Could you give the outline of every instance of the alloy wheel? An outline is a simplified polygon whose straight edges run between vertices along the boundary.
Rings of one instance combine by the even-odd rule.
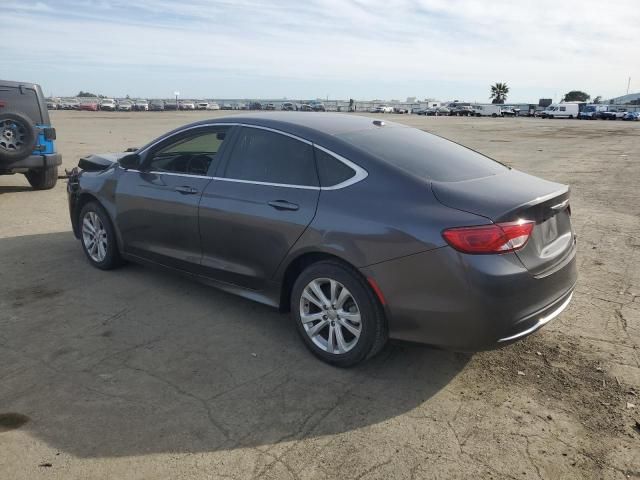
[[[362,332],[362,321],[359,306],[351,293],[341,282],[328,278],[319,278],[310,281],[304,289],[300,299],[300,319],[305,332],[314,344],[327,353],[336,354],[343,354],[350,351],[356,346]]]
[[[90,211],[86,213],[83,219],[82,228],[83,243],[91,259],[98,263],[103,262],[107,254],[108,242],[107,232],[102,221],[96,212]]]
[[[12,120],[5,120],[0,126],[0,146],[6,150],[15,151],[19,149],[24,144],[26,135],[26,130],[25,126]]]

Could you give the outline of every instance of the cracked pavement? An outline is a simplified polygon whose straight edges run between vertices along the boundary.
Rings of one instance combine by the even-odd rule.
[[[573,220],[579,243],[579,282],[572,304],[559,318],[526,340],[500,350],[471,355],[434,350],[420,345],[393,343],[370,362],[350,370],[335,369],[317,361],[305,349],[288,317],[274,310],[162,271],[133,265],[107,273],[90,267],[69,228],[64,180],[52,191],[32,192],[21,175],[0,179],[0,479],[176,479],[187,478],[226,479],[448,479],[457,478],[530,479],[640,479],[640,431],[633,426],[640,420],[640,150],[640,125],[633,122],[428,117],[384,115],[389,121],[400,121],[445,136],[526,172],[571,185]],[[80,155],[137,146],[173,127],[217,113],[183,112],[150,113],[52,112],[66,168],[72,167]]]

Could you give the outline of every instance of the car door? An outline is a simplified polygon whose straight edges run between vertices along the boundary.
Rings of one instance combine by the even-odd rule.
[[[228,126],[198,128],[174,135],[141,155],[141,165],[139,170],[125,170],[120,174],[116,191],[117,224],[121,235],[125,253],[183,270],[196,271],[200,270],[201,250],[198,219],[198,207],[203,192],[212,179],[212,173],[218,165],[222,154]]]
[[[205,189],[200,205],[200,230],[203,248],[202,266],[209,275],[222,281],[257,290],[264,288],[288,252],[314,218],[320,191],[316,166],[311,142],[269,129],[260,127],[242,126],[234,134],[233,145],[225,159],[221,172]]]

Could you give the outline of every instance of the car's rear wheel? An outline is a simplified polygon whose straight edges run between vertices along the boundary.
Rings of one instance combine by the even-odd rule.
[[[32,187],[37,190],[44,190],[53,188],[56,185],[58,177],[58,166],[50,167],[44,169],[30,170],[25,174],[25,176]]]
[[[84,252],[91,263],[96,267],[105,270],[113,269],[121,264],[122,260],[117,247],[117,243],[113,226],[105,210],[97,202],[88,202],[82,209],[79,216],[79,224],[81,240]]]
[[[379,352],[387,341],[387,329],[383,310],[372,290],[358,272],[347,266],[335,261],[324,261],[312,265],[302,272],[294,284],[291,297],[291,311],[298,330],[303,340],[312,353],[327,363],[342,367],[352,366]]]

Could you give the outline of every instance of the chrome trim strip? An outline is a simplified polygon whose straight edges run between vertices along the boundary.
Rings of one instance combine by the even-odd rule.
[[[314,144],[315,147],[324,152],[332,156],[338,160],[345,164],[351,168],[355,171],[355,175],[344,181],[338,184],[328,187],[320,187],[320,190],[324,191],[327,190],[336,190],[344,188],[354,184],[364,179],[368,176],[368,172],[363,168],[338,154],[337,154],[326,148],[316,144]]]
[[[562,202],[556,205],[549,207],[553,210],[559,211],[560,210],[564,209],[569,203],[569,199],[567,199]]]
[[[223,126],[237,126],[260,129],[287,136],[319,149],[339,160],[351,168],[355,171],[355,175],[347,180],[336,185],[328,187],[306,186],[253,181],[227,178],[221,177],[199,176],[195,175],[153,171],[148,173],[173,175],[200,178],[206,178],[224,181],[290,188],[295,188],[313,190],[336,190],[348,187],[365,179],[369,175],[366,170],[342,156],[328,149],[301,137],[276,129],[262,126],[236,122],[214,122],[216,123],[199,124],[176,132],[172,136],[178,135],[190,130],[208,127]],[[143,154],[157,144],[166,140],[171,137],[164,137],[141,150],[137,153]],[[125,170],[141,173],[139,170],[129,169]]]
[[[537,323],[528,329],[524,331],[511,336],[500,339],[498,343],[514,340],[528,335],[532,333],[540,328],[555,318],[562,313],[572,300],[573,291],[569,296],[559,307],[549,314],[539,319]]]
[[[176,173],[172,172],[156,171],[148,171],[146,172],[141,172],[144,173],[148,173],[152,174],[165,175],[183,177],[197,178],[206,179],[211,179],[215,177],[207,176],[190,174]]]
[[[228,178],[224,177],[208,177],[216,180],[230,182],[260,185],[269,186],[289,188],[293,188],[311,190],[321,190],[321,187],[315,186],[296,185],[265,182],[245,180]]]
[[[257,125],[243,124],[238,124],[244,127],[264,130],[283,135],[290,137],[309,145],[314,145],[311,141],[305,139],[289,133],[268,127],[261,126]]]

